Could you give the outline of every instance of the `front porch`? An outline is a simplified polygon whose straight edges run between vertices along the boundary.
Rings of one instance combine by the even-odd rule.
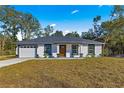
[[[50,44],[52,45],[45,44],[44,47],[44,54],[48,54],[49,57],[56,58],[66,58],[64,57],[68,58],[72,58],[77,57],[77,58],[82,56],[84,54],[81,54],[81,45],[79,44]]]

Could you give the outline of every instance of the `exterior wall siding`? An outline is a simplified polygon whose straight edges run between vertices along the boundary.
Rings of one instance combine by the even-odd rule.
[[[16,46],[16,56],[19,57],[19,48],[20,50],[19,46]]]
[[[97,57],[101,55],[102,53],[102,45],[97,45],[99,44],[95,45],[95,56]]]
[[[88,44],[81,44],[81,51],[80,51],[83,55],[83,57],[86,57],[88,54]]]
[[[37,52],[38,56],[40,57],[44,57],[44,45],[38,45]]]
[[[56,58],[57,56],[57,44],[53,44],[52,47],[52,56]]]
[[[18,55],[18,45],[16,48],[16,55]]]
[[[57,44],[57,54],[59,54],[59,44]]]
[[[71,57],[72,52],[71,45],[72,44],[66,44],[66,57]]]
[[[86,57],[88,54],[88,44],[79,44],[78,50],[78,54],[77,57],[80,57],[80,54],[83,54],[83,57]],[[52,56],[56,58],[57,56],[58,53],[59,55],[59,44],[53,44],[52,47]],[[38,45],[37,50],[37,53],[39,57],[44,57],[44,45],[42,44],[40,45]],[[100,56],[101,53],[102,55],[102,45],[96,44],[95,47],[95,55],[96,57]],[[35,53],[36,50],[31,48],[32,49],[28,48],[29,49],[27,50],[27,48],[19,48],[19,54],[23,55],[22,52],[23,54],[25,50],[26,51],[30,50],[28,51],[31,53],[32,53],[31,56],[36,54]],[[72,44],[66,44],[66,57],[71,57],[72,51]],[[16,53],[18,56],[18,46],[16,49]],[[24,56],[25,55],[27,54],[24,54]],[[32,52],[30,52],[31,50]],[[29,52],[25,52],[27,53]]]

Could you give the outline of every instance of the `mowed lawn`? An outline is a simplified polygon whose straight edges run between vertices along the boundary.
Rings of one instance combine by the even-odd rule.
[[[124,59],[122,58],[109,58],[105,57],[107,58],[88,58],[84,59],[64,60],[33,60],[6,67],[2,68],[0,68],[0,87],[35,87],[39,88],[46,87],[46,88],[50,87],[54,87],[54,88],[58,87],[62,88],[61,87],[73,88],[71,87],[79,88],[83,88],[88,87],[86,88],[103,87],[124,87]]]

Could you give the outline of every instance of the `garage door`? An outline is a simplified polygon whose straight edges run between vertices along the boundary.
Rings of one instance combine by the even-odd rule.
[[[35,57],[35,48],[19,48],[19,57]]]
[[[23,45],[19,47],[19,57],[35,57],[36,51],[35,46],[33,45]]]

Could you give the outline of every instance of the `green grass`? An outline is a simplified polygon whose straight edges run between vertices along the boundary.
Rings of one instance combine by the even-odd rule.
[[[6,55],[4,56],[0,56],[0,61],[3,60],[12,59],[10,58],[15,58],[17,56],[13,55]]]
[[[90,88],[97,87],[124,87],[124,59],[122,58],[88,58],[86,59],[66,60],[33,60],[6,67],[0,69],[0,87],[44,87],[75,87],[82,88],[86,87]]]

